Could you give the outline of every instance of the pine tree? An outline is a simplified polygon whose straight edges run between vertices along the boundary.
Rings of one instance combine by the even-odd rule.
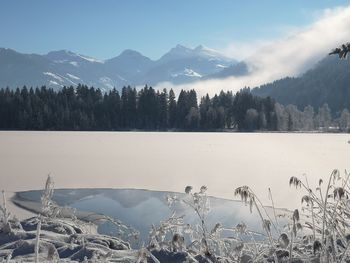
[[[177,104],[175,94],[173,90],[171,89],[169,93],[168,110],[168,123],[170,128],[175,128],[176,124],[177,116]]]

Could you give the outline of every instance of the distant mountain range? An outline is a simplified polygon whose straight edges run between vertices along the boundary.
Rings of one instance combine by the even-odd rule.
[[[201,45],[193,49],[185,47],[181,45],[177,45],[157,60],[152,60],[138,52],[133,50],[125,50],[118,56],[104,61],[95,59],[88,56],[77,54],[67,50],[53,51],[45,55],[31,54],[23,54],[10,49],[0,48],[0,87],[8,87],[37,86],[45,85],[55,89],[80,83],[100,88],[104,90],[108,90],[114,87],[120,89],[126,85],[155,85],[162,82],[170,82],[174,84],[188,83],[194,81],[202,79],[211,78],[221,74],[224,76],[226,71],[235,66],[238,62],[233,59],[228,58],[216,51],[202,46]]]
[[[296,105],[301,109],[308,105],[312,106],[316,109],[326,103],[327,103],[334,113],[339,112],[346,108],[350,110],[350,59],[341,60],[336,56],[327,56],[311,69],[299,77],[293,78],[287,77],[259,87],[252,90],[254,94],[265,97],[270,96],[274,98],[281,104],[292,104]]]
[[[120,90],[124,85],[138,86],[149,85],[153,86],[162,82],[169,82],[175,84],[182,84],[200,80],[224,78],[232,76],[240,76],[249,75],[248,66],[244,61],[238,62],[225,56],[214,50],[201,46],[192,49],[178,45],[157,60],[153,60],[134,50],[125,50],[119,56],[102,61],[83,55],[64,50],[50,52],[46,55],[28,54],[23,54],[10,49],[0,48],[0,88],[8,87],[13,88],[25,86],[40,86],[45,85],[55,89],[80,83],[107,91],[115,87]],[[310,105],[317,109],[326,102],[334,112],[340,111],[345,108],[350,109],[350,60],[341,60],[336,56],[327,56],[312,68],[299,77],[287,77],[259,87],[252,89],[253,94],[264,97],[270,96],[283,104],[293,104],[301,108]]]

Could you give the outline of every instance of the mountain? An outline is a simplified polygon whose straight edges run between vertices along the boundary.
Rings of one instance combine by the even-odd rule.
[[[133,50],[125,50],[119,55],[113,58],[105,60],[100,60],[84,55],[79,54],[66,50],[52,51],[45,55],[29,54],[23,54],[10,49],[0,48],[0,87],[4,87],[8,86],[12,88],[24,86],[38,86],[45,85],[52,88],[59,88],[65,86],[76,85],[80,83],[101,88],[103,90],[108,90],[114,87],[119,89],[126,85],[134,86],[147,84],[153,86],[161,82],[170,82],[175,84],[191,82],[219,72],[224,69],[238,63],[234,60],[226,57],[214,50],[201,46],[201,45],[193,49],[178,45],[157,60],[152,60],[138,52]]]
[[[205,47],[201,45],[193,49],[188,48],[178,44],[176,47],[172,48],[169,52],[165,54],[157,61],[155,61],[155,65],[147,72],[141,82],[155,83],[166,82],[176,83],[175,84],[187,83],[205,78],[205,76],[217,73],[233,64],[237,63],[236,61],[228,58],[216,51]]]
[[[24,84],[29,85],[35,85],[38,83],[49,83],[50,79],[47,75],[43,74],[43,72],[47,72],[51,67],[50,60],[42,56],[33,54],[22,54],[18,53],[14,50],[1,48],[0,51],[0,86],[4,87],[9,86],[23,86]],[[25,80],[25,83],[22,81]]]
[[[136,51],[128,49],[124,51],[118,56],[114,58],[110,59],[105,62],[105,71],[112,79],[116,79],[120,81],[125,82],[124,85],[130,84],[131,85],[138,85],[140,82],[140,80],[152,66],[154,63],[152,60],[144,56],[140,53]]]
[[[226,57],[216,50],[210,49],[201,45],[200,45],[193,49],[185,47],[186,46],[180,45],[175,46],[177,47],[172,48],[169,52],[165,54],[160,58],[158,62],[162,64],[169,61],[180,59],[196,58],[201,58],[213,61],[224,61],[226,65],[227,61],[229,64],[233,60]]]
[[[322,60],[311,69],[299,77],[293,78],[286,78],[275,81],[272,83],[266,84],[252,90],[253,93],[259,96],[270,96],[276,99],[280,103],[285,104],[294,104],[301,108],[310,105],[317,108],[327,103],[334,112],[338,112],[346,108],[350,109],[350,59],[341,60],[336,56],[328,56]]]
[[[51,76],[58,87],[65,85],[76,85],[79,83],[83,83],[88,85],[92,85],[104,88],[112,88],[117,82],[109,79],[110,84],[105,80],[109,77],[105,76],[104,61],[98,60],[87,56],[74,53],[70,51],[64,50],[58,51],[53,51],[43,56],[50,60],[51,64],[50,70],[43,73],[49,76]],[[49,85],[51,87],[53,86]]]
[[[90,57],[77,54],[67,50],[62,50],[58,51],[53,51],[43,56],[57,63],[68,63],[76,67],[83,64],[92,63],[102,63],[104,62]]]

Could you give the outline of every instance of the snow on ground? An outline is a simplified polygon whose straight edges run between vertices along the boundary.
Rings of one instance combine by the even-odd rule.
[[[91,234],[82,227],[87,224],[77,219],[61,218],[52,218],[43,216],[40,217],[41,227],[37,231],[39,221],[37,217],[30,218],[22,221],[12,220],[7,223],[2,224],[2,228],[0,232],[0,260],[8,262],[57,262],[62,259],[66,262],[81,262],[87,259],[94,259],[94,262],[136,262],[137,258],[137,251],[130,250],[129,244],[117,238],[113,237],[96,234]],[[38,243],[39,261],[35,260],[35,252]]]

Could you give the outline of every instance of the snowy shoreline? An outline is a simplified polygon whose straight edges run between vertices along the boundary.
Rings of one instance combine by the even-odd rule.
[[[21,261],[30,262],[34,262],[37,256],[35,255],[37,238],[38,232],[40,236],[40,246],[38,256],[41,262],[82,262],[86,260],[91,260],[87,262],[137,262],[141,259],[146,260],[141,262],[157,263],[160,262],[185,262],[189,258],[196,258],[201,262],[211,262],[199,255],[193,257],[187,252],[163,250],[164,249],[149,250],[145,248],[134,249],[122,238],[98,233],[97,226],[99,221],[108,220],[105,215],[77,210],[66,207],[60,207],[59,217],[52,218],[43,216],[43,203],[38,200],[34,201],[29,199],[34,197],[43,196],[44,191],[29,191],[13,193],[8,199],[7,207],[18,219],[9,220],[11,232],[7,233],[0,230],[0,258],[9,262],[17,262]],[[92,197],[79,194],[79,190],[93,193],[111,191],[139,191],[143,194],[166,194],[166,192],[129,189],[55,189],[59,197],[62,190],[65,194],[70,191],[84,200],[94,199]],[[235,201],[222,199],[221,202],[234,202],[241,205],[241,203]],[[173,194],[184,195],[179,193],[170,193]]]

